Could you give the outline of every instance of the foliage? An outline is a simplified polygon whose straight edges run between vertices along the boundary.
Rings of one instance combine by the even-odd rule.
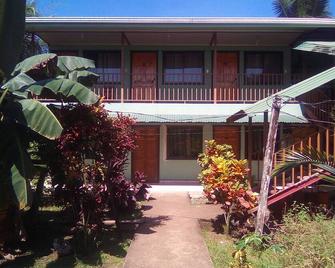
[[[135,121],[129,117],[120,114],[116,118],[110,117],[102,105],[96,106],[79,105],[75,106],[67,105],[56,113],[64,128],[62,136],[56,140],[55,146],[46,146],[45,150],[41,148],[41,158],[49,164],[57,197],[64,204],[71,204],[78,229],[77,233],[86,236],[85,240],[89,245],[89,241],[94,242],[97,233],[101,228],[104,217],[108,216],[118,220],[120,211],[132,211],[137,207],[136,198],[146,193],[146,186],[143,182],[143,177],[138,173],[134,179],[135,185],[124,177],[124,170],[127,159],[128,153],[135,148],[135,132],[133,126]]]
[[[24,59],[31,56],[47,52],[48,51],[48,47],[47,45],[36,33],[32,32],[25,32],[24,36],[22,53],[21,54],[21,59]],[[41,15],[38,9],[37,4],[35,0],[28,0],[26,4],[26,17],[36,17]]]
[[[334,156],[330,155],[327,157],[327,153],[316,150],[315,148],[309,147],[300,152],[299,151],[287,150],[285,158],[280,164],[276,166],[272,173],[272,177],[279,175],[281,173],[301,165],[308,165],[310,164],[319,169],[316,171],[320,174],[323,179],[335,184],[335,165]]]
[[[46,92],[54,98],[62,101],[67,100],[72,100],[92,104],[98,102],[98,96],[94,94],[91,90],[84,85],[76,81],[61,77],[68,76],[72,71],[83,70],[95,65],[89,60],[76,57],[59,57],[55,54],[43,54],[28,58],[16,65],[12,74],[12,78],[0,86],[0,148],[2,152],[0,159],[0,171],[1,197],[0,208],[5,209],[10,205],[18,206],[21,209],[29,204],[29,184],[27,180],[31,179],[34,173],[33,164],[28,153],[28,150],[30,142],[37,139],[54,139],[60,136],[62,128],[58,120],[50,109],[32,97],[36,95],[41,95]],[[64,66],[70,66],[65,71],[65,67],[59,68],[60,63]]]
[[[333,243],[335,236],[335,219],[327,216],[323,208],[316,209],[312,209],[304,205],[296,204],[285,214],[283,221],[271,235],[272,236],[258,237],[255,233],[245,237],[236,243],[232,240],[222,236],[212,236],[209,232],[205,232],[205,239],[215,267],[227,267],[229,262],[234,263],[233,255],[237,249],[244,249],[248,262],[251,266],[257,268],[274,267],[335,267],[335,250]]]
[[[202,169],[199,178],[204,187],[204,191],[209,200],[213,201],[222,205],[224,215],[228,233],[230,233],[231,214],[244,214],[256,205],[257,199],[256,194],[252,192],[246,176],[247,174],[247,160],[237,160],[230,145],[218,145],[214,140],[206,141],[205,152],[199,155],[198,162]]]
[[[273,6],[274,12],[280,17],[330,17],[329,4],[329,0],[273,0]]]

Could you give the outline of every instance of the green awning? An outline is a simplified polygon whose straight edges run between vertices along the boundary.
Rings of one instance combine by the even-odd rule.
[[[194,104],[150,103],[106,103],[104,106],[111,116],[115,116],[119,113],[133,117],[138,123],[147,124],[145,123],[162,124],[178,123],[189,124],[202,124],[206,123],[213,124],[218,124],[227,123],[226,119],[241,109],[246,108],[251,105],[247,104],[232,103],[220,104]],[[279,118],[279,123],[293,123],[297,124],[304,123],[308,123],[308,121],[305,117],[303,112],[304,106],[296,103],[285,104]],[[253,114],[253,123],[264,123],[263,111]],[[243,118],[234,122],[244,124],[248,122],[248,118]]]
[[[256,104],[249,105],[246,109],[242,109],[228,118],[226,122],[234,122],[248,115],[251,116],[256,113],[263,111],[270,111],[271,107],[274,96],[279,96],[284,102],[287,100],[294,99],[299,96],[306,93],[311,91],[335,79],[335,66],[329,69],[300,82],[291,86],[272,95],[255,103]]]
[[[322,53],[335,56],[335,42],[325,41],[305,41],[293,49],[305,51],[312,52]]]

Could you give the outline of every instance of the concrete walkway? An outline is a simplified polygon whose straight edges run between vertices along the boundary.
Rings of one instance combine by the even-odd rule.
[[[163,268],[167,267],[172,268],[177,267],[206,268],[213,267],[207,248],[200,232],[200,228],[198,223],[198,219],[210,219],[216,217],[220,212],[220,207],[212,205],[191,205],[186,192],[181,191],[177,192],[165,191],[153,191],[152,195],[153,199],[144,206],[144,214],[145,222],[138,229],[135,238],[130,247],[127,254],[124,267],[129,268]]]

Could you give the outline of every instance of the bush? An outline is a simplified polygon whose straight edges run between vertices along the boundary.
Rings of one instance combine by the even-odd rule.
[[[92,106],[80,105],[63,107],[57,114],[64,129],[61,137],[57,139],[54,146],[46,145],[43,149],[41,158],[47,162],[53,176],[53,182],[57,199],[63,204],[70,204],[74,213],[74,218],[77,224],[78,236],[81,232],[89,240],[94,240],[95,235],[101,228],[104,217],[114,218],[118,224],[120,212],[133,211],[136,207],[136,200],[146,193],[147,185],[143,183],[143,176],[137,173],[134,184],[124,177],[124,169],[127,162],[128,153],[135,148],[135,142],[136,134],[133,127],[136,121],[127,116],[119,115],[112,119],[102,106]],[[89,238],[88,234],[94,238]]]
[[[230,145],[219,145],[213,140],[210,141],[206,141],[205,152],[199,155],[198,162],[202,169],[199,175],[200,181],[204,187],[204,191],[208,199],[216,203],[220,203],[222,207],[228,234],[230,233],[230,227],[232,214],[235,218],[244,219],[245,222],[247,211],[256,205],[257,197],[255,193],[251,190],[247,177],[247,160],[237,160]]]
[[[309,208],[304,205],[300,205],[296,204],[284,217],[283,224],[274,235],[273,240],[274,244],[282,245],[286,251],[280,257],[283,267],[293,266],[295,265],[301,267],[335,267],[335,249],[334,245],[335,237],[335,219],[328,219],[323,212],[312,212]]]

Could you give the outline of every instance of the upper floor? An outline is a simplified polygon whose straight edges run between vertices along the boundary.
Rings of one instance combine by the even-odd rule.
[[[56,52],[60,55],[79,55],[94,60],[96,65],[95,72],[100,75],[98,82],[94,87],[95,92],[111,102],[175,102],[190,103],[255,102],[323,70],[335,65],[334,56],[296,51],[292,49],[296,44],[305,40],[333,40],[335,35],[335,20],[327,19],[273,19],[177,18],[32,18],[27,20],[27,30],[37,34],[48,43],[50,51]]]

